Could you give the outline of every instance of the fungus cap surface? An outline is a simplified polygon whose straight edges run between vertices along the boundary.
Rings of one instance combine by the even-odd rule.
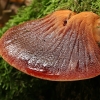
[[[29,21],[19,25],[11,28],[1,37],[0,42],[0,54],[8,63],[21,71],[33,76],[44,79],[56,81],[69,81],[86,79],[94,77],[98,75],[100,75],[100,50],[96,42],[96,38],[95,34],[96,34],[95,28],[97,21],[98,23],[99,16],[91,12],[84,12],[77,14],[69,10],[61,10],[53,13],[43,18],[33,21]]]

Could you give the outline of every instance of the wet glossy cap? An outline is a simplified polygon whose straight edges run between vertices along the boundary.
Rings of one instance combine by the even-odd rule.
[[[100,49],[97,43],[97,39],[95,34],[96,34],[100,31],[96,29],[96,28],[99,18],[99,16],[91,12],[84,12],[77,14],[71,11],[67,10],[59,10],[61,11],[56,11],[53,13],[43,18],[33,21],[29,21],[14,27],[10,29],[1,37],[0,42],[0,55],[10,64],[21,71],[33,76],[43,79],[51,80],[56,81],[69,81],[86,79],[94,77],[98,75],[100,75]]]

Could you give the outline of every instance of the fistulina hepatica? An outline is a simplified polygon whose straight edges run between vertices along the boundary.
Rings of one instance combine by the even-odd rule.
[[[87,79],[100,75],[100,49],[98,45],[100,41],[100,17],[96,14],[92,12],[87,12],[75,13],[69,10],[59,10],[59,11],[52,12],[54,13],[48,15],[43,18],[35,20],[28,21],[21,24],[13,27],[6,31],[0,40],[0,54],[8,63],[16,68],[21,71],[32,76],[34,76],[43,79],[55,81],[70,81]]]

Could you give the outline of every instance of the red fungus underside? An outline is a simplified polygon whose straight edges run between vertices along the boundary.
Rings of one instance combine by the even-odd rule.
[[[77,14],[71,11],[67,10],[61,10],[53,13],[43,18],[33,21],[29,21],[14,27],[10,29],[1,37],[0,42],[0,55],[10,64],[21,71],[33,76],[44,79],[56,81],[66,81],[79,80],[86,79],[94,77],[98,75],[100,75],[100,50],[95,40],[94,35],[94,26],[96,21],[99,17],[99,16],[91,12],[84,12]]]

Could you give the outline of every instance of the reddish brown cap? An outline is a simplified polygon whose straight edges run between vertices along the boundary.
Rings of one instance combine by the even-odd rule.
[[[53,13],[41,19],[40,19],[33,21],[29,21],[14,27],[10,29],[1,37],[0,42],[0,55],[10,64],[21,71],[33,76],[44,79],[56,81],[69,81],[86,79],[94,77],[98,75],[100,75],[100,49],[97,43],[97,35],[96,35],[100,30],[96,29],[98,24],[99,16],[91,12],[84,12],[77,14],[71,11],[67,10],[61,10]]]

